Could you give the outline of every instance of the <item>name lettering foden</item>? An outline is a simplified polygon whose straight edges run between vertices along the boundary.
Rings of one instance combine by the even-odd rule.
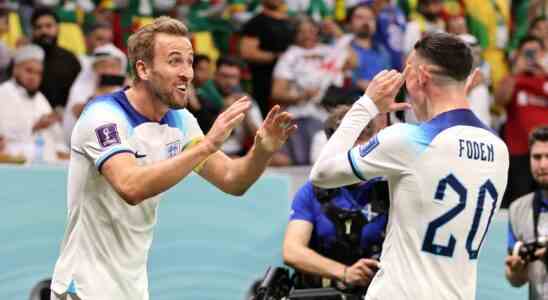
[[[494,148],[493,144],[491,144],[462,139],[459,139],[459,157],[463,157],[469,159],[485,161],[492,162],[494,161]]]

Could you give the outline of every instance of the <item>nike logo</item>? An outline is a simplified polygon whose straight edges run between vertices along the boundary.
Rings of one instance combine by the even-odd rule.
[[[139,151],[135,152],[135,157],[138,158],[143,158],[147,156],[148,155],[140,153],[138,152]]]

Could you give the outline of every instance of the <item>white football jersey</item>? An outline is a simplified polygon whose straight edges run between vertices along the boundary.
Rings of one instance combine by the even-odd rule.
[[[88,104],[75,126],[71,141],[72,150],[68,176],[68,221],[59,259],[55,266],[51,289],[60,294],[67,292],[75,293],[82,299],[106,300],[111,299],[144,300],[148,299],[147,258],[153,235],[160,195],[154,197],[134,206],[127,204],[100,173],[102,164],[117,153],[126,152],[134,154],[139,164],[144,165],[167,159],[176,155],[192,142],[201,138],[203,134],[195,118],[186,110],[170,110],[160,122],[152,122],[136,111],[130,104],[124,92],[120,91],[115,93],[97,98]]]
[[[424,300],[475,300],[477,265],[480,250],[490,223],[499,208],[506,186],[509,161],[509,155],[505,143],[480,122],[470,110],[458,109],[443,113],[428,122],[417,125],[397,124],[383,130],[367,144],[350,150],[348,156],[351,167],[357,177],[364,180],[379,176],[385,176],[389,183],[391,201],[387,231],[380,260],[380,267],[369,288],[365,300],[419,299]]]

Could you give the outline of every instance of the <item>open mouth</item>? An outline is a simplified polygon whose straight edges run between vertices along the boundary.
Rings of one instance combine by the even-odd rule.
[[[185,85],[179,85],[175,88],[178,88],[176,89],[182,92],[186,92],[187,88],[187,86]]]

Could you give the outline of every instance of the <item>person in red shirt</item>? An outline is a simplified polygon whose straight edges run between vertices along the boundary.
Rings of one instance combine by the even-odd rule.
[[[528,159],[528,144],[527,137],[534,128],[548,124],[548,68],[545,64],[546,51],[542,40],[532,36],[527,36],[521,40],[512,62],[513,66],[512,74],[502,79],[495,93],[495,100],[498,105],[506,108],[507,116],[507,121],[503,131],[503,137],[507,144],[510,152],[510,165],[507,189],[502,203],[503,207],[507,207],[511,201],[534,190],[534,182],[530,170]]]

